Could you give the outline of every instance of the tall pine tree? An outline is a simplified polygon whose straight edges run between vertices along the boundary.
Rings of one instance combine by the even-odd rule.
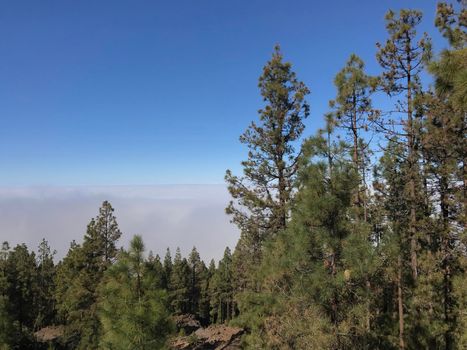
[[[259,80],[259,89],[265,105],[259,112],[259,123],[253,122],[241,136],[239,140],[249,148],[248,159],[242,162],[243,176],[234,176],[229,169],[225,176],[229,191],[233,198],[226,210],[232,217],[232,221],[241,229],[241,237],[235,250],[235,264],[237,287],[240,291],[246,288],[253,288],[251,281],[251,268],[259,265],[263,242],[269,238],[274,237],[278,232],[286,227],[289,216],[295,180],[298,167],[299,154],[294,147],[300,139],[304,129],[303,120],[309,116],[309,104],[304,100],[309,91],[303,82],[299,81],[289,62],[284,62],[279,46],[276,46],[272,58],[265,66]]]

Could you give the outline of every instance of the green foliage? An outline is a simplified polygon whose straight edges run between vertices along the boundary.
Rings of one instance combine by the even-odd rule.
[[[309,115],[309,107],[305,100],[305,96],[310,92],[303,82],[298,81],[290,63],[284,62],[280,49],[277,45],[270,61],[266,65],[259,80],[260,93],[267,105],[259,111],[260,124],[252,123],[240,138],[241,142],[247,145],[249,149],[248,160],[242,162],[244,177],[239,178],[227,170],[226,179],[231,195],[238,203],[239,207],[232,201],[227,209],[227,213],[233,215],[233,220],[243,232],[256,232],[258,239],[262,239],[284,227],[287,219],[287,206],[290,201],[293,181],[297,168],[296,156],[293,142],[299,139],[304,129],[303,119]],[[246,213],[241,207],[249,210]]]
[[[8,298],[4,295],[2,290],[0,297],[0,349],[9,349],[11,344],[13,343],[11,336],[13,333],[13,326],[12,321],[8,312],[7,305],[8,307]],[[5,282],[0,278],[0,284],[3,288]]]
[[[219,266],[213,275],[210,286],[211,310],[211,318],[214,323],[222,323],[231,320],[235,314],[234,291],[233,279],[232,262],[232,257],[230,249],[227,247],[224,252],[223,259],[219,262]]]
[[[293,349],[310,341],[321,348],[362,348],[369,345],[369,332],[366,320],[370,317],[369,312],[367,283],[374,272],[376,262],[368,239],[370,230],[367,224],[356,220],[352,207],[352,194],[358,184],[358,177],[350,160],[346,158],[344,145],[327,141],[322,135],[308,140],[304,153],[310,161],[301,167],[300,188],[289,227],[273,242],[266,248],[265,259],[258,277],[262,285],[261,293],[243,293],[239,300],[240,318],[253,329],[252,336],[247,339],[252,347],[284,348]],[[312,328],[307,328],[311,319],[320,315],[319,321]],[[306,316],[298,318],[299,313]]]
[[[167,290],[169,287],[173,265],[170,250],[168,247],[164,258],[163,265],[164,272],[163,277],[163,285]]]
[[[119,254],[117,262],[109,268],[106,272],[100,288],[99,309],[99,316],[102,323],[102,335],[100,339],[99,348],[106,349],[164,349],[167,336],[172,330],[172,326],[169,320],[169,314],[167,306],[167,293],[154,284],[153,271],[147,269],[148,265],[143,255],[144,251],[144,245],[140,236],[134,236],[130,244],[130,249]]]
[[[161,289],[166,289],[164,278],[164,269],[160,259],[159,255],[154,256],[151,250],[147,259],[145,263],[145,268],[146,274],[148,279],[151,279],[151,282],[149,282],[154,288]]]
[[[421,21],[422,15],[421,11],[401,9],[398,16],[391,9],[386,15],[386,27],[389,37],[384,45],[377,43],[378,49],[376,57],[381,66],[384,70],[380,82],[385,92],[391,95],[400,93],[404,91],[409,94],[417,91],[420,86],[420,81],[418,75],[423,70],[423,64],[429,61],[431,57],[431,42],[426,33],[417,41],[417,33],[416,28]]]
[[[191,274],[190,278],[189,295],[190,311],[192,314],[199,315],[200,308],[199,301],[200,301],[203,278],[205,278],[206,268],[205,264],[201,261],[200,256],[195,247],[194,246],[188,258],[188,262]]]
[[[191,277],[191,273],[190,268],[186,259],[184,258],[182,259],[181,253],[179,248],[177,248],[176,253],[174,260],[173,265],[169,287],[170,289],[170,302],[172,309],[175,314],[181,314],[190,312],[190,295]]]
[[[9,246],[8,242],[4,242],[2,248],[0,252],[0,349],[8,349],[13,342],[12,336],[13,332],[13,321],[10,316],[8,308],[9,302],[9,296],[8,292],[9,290],[9,286],[6,274],[7,261],[9,252]]]
[[[98,294],[97,289],[102,280],[104,273],[114,260],[117,254],[116,241],[121,235],[110,202],[104,201],[99,211],[99,215],[88,224],[87,230],[82,246],[72,243],[67,255],[58,267],[56,280],[57,288],[56,294],[57,304],[57,309],[60,319],[66,324],[65,341],[71,348],[86,349],[93,349],[98,347],[101,326],[97,316],[97,306]]]
[[[460,49],[464,47],[467,41],[467,35],[466,31],[467,25],[467,11],[465,1],[459,1],[461,3],[461,7],[457,13],[453,5],[445,2],[441,2],[437,4],[437,7],[435,24],[439,29],[443,35],[455,49]]]
[[[265,106],[259,110],[259,123],[253,122],[240,137],[240,141],[249,148],[248,159],[242,162],[244,176],[238,177],[227,170],[225,178],[229,191],[233,198],[226,210],[242,233],[233,255],[234,283],[236,291],[256,290],[257,284],[253,278],[255,269],[261,263],[263,243],[269,239],[273,239],[276,234],[286,227],[294,194],[294,189],[300,154],[294,149],[304,130],[304,120],[309,114],[309,106],[304,97],[310,93],[305,84],[298,80],[290,62],[284,62],[280,47],[276,45],[271,59],[264,67],[258,84]]]
[[[5,268],[5,274],[8,298],[3,300],[7,303],[7,308],[9,316],[13,323],[12,342],[12,347],[27,349],[33,347],[33,343],[32,334],[35,330],[35,322],[37,315],[37,310],[38,306],[35,302],[35,297],[37,294],[36,265],[35,252],[29,252],[26,244],[21,244],[12,249],[9,253]]]
[[[55,319],[55,301],[54,297],[55,289],[55,276],[56,270],[53,259],[56,252],[52,251],[47,241],[43,239],[38,247],[37,262],[37,280],[38,290],[35,302],[38,308],[38,314],[35,321],[35,328],[38,329],[52,324]]]

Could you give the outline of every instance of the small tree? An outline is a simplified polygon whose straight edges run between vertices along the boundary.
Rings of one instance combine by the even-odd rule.
[[[58,269],[56,282],[57,288],[57,307],[60,317],[65,323],[65,340],[71,346],[79,349],[98,348],[99,336],[101,325],[97,317],[97,289],[103,277],[104,273],[114,260],[117,253],[116,242],[121,235],[110,202],[104,201],[99,211],[99,215],[88,224],[82,246],[73,243],[68,254]]]
[[[345,66],[336,76],[334,80],[334,84],[337,90],[337,95],[335,100],[330,101],[330,106],[334,109],[337,125],[342,128],[350,135],[352,147],[352,159],[356,172],[359,174],[361,183],[356,192],[355,201],[358,206],[363,209],[363,217],[365,221],[368,219],[368,210],[366,202],[366,191],[367,163],[368,155],[370,151],[368,137],[369,124],[373,113],[370,96],[370,89],[375,83],[375,79],[367,75],[364,71],[364,62],[356,55],[352,53]]]
[[[144,244],[140,236],[134,236],[131,242],[129,251],[121,252],[116,263],[106,271],[102,284],[99,290],[99,317],[102,323],[102,334],[99,345],[105,349],[163,349],[168,335],[172,330],[167,307],[167,296],[166,292],[154,286],[151,274],[146,270],[147,266],[144,256]]]
[[[36,302],[38,309],[38,314],[35,323],[35,328],[40,328],[49,325],[53,322],[55,315],[55,302],[54,298],[55,288],[55,273],[56,271],[53,258],[56,253],[55,249],[52,251],[47,241],[43,239],[38,248],[37,261],[37,276],[38,294],[36,298]]]
[[[173,265],[169,287],[170,293],[170,302],[173,312],[177,314],[187,313],[190,312],[190,299],[191,271],[187,260],[181,256],[180,248],[177,248],[174,260]]]

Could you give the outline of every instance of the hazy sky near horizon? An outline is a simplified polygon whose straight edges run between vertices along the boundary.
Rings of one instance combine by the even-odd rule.
[[[258,78],[275,45],[281,45],[285,60],[291,61],[298,77],[310,88],[311,115],[306,122],[305,137],[314,134],[322,124],[322,115],[328,111],[328,101],[334,97],[333,78],[353,52],[364,58],[369,74],[379,74],[379,69],[375,59],[376,42],[385,40],[384,16],[388,9],[415,8],[424,11],[425,17],[419,29],[432,35],[435,50],[439,51],[445,44],[433,26],[436,0],[288,1],[266,0],[224,1],[220,0],[140,1],[101,0],[17,1],[0,2],[0,205],[0,238],[15,243],[26,242],[33,250],[44,236],[62,257],[72,239],[81,240],[89,220],[97,214],[100,203],[107,198],[113,204],[124,235],[123,246],[136,233],[142,234],[148,247],[158,253],[179,245],[185,253],[196,243],[204,259],[219,258],[227,245],[233,248],[239,233],[223,212],[229,198],[223,185],[225,170],[231,168],[236,175],[241,171],[240,162],[246,158],[246,150],[238,141],[239,136],[257,115],[257,110],[263,106],[257,86]],[[183,184],[203,184],[192,187]]]
[[[185,257],[195,245],[202,258],[207,262],[213,258],[217,260],[221,258],[226,246],[233,248],[239,236],[238,231],[235,226],[229,223],[229,218],[223,212],[229,197],[225,185],[158,185],[156,186],[102,186],[20,187],[10,188],[0,187],[0,237],[2,241],[8,240],[11,246],[25,242],[31,250],[35,251],[42,238],[46,238],[53,249],[57,250],[57,258],[61,258],[66,254],[72,240],[81,243],[89,221],[98,214],[98,210],[104,200],[109,200],[114,208],[118,223],[123,235],[118,245],[127,247],[129,241],[134,234],[142,235],[147,251],[151,250],[163,257],[168,246],[171,250],[173,258],[175,250],[179,246]]]

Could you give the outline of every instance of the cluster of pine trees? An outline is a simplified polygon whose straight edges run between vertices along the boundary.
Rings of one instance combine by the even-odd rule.
[[[467,185],[466,164],[467,142],[467,11],[463,2],[453,4],[438,3],[436,25],[450,46],[434,56],[429,37],[416,31],[423,14],[414,10],[389,11],[386,16],[387,37],[377,45],[376,58],[381,68],[378,76],[367,75],[363,60],[353,53],[335,77],[336,96],[329,104],[324,128],[311,137],[304,137],[305,121],[311,111],[305,97],[310,93],[277,47],[259,79],[259,89],[264,102],[258,121],[251,124],[239,139],[249,150],[240,177],[227,170],[226,179],[232,199],[226,210],[240,230],[241,236],[232,255],[228,247],[218,266],[213,260],[207,267],[194,247],[186,259],[178,249],[173,260],[169,249],[163,259],[150,253],[146,257],[144,244],[140,236],[135,236],[127,250],[116,247],[121,234],[110,203],[104,202],[97,217],[90,222],[82,243],[73,242],[65,258],[55,265],[53,252],[44,239],[36,255],[23,244],[11,249],[5,241],[0,254],[0,349],[40,349],[33,333],[46,326],[62,325],[65,333],[56,347],[67,349],[164,349],[167,337],[175,330],[170,315],[193,314],[204,324],[232,322],[245,328],[244,349],[467,349],[467,237],[465,233]],[[376,106],[373,100],[383,101],[389,109]],[[428,75],[432,77],[432,84],[421,84]]]
[[[467,282],[465,271],[467,264],[466,208],[467,100],[467,11],[464,3],[438,3],[436,25],[448,42],[449,48],[433,56],[429,36],[416,32],[423,14],[415,10],[389,11],[386,16],[387,39],[377,45],[376,58],[381,68],[379,76],[366,74],[363,60],[353,53],[335,77],[336,96],[329,104],[329,113],[325,115],[325,127],[295,150],[304,130],[304,120],[310,113],[305,97],[310,91],[296,76],[277,47],[258,82],[265,105],[259,112],[259,123],[252,123],[239,140],[249,147],[248,159],[243,162],[243,176],[235,176],[228,170],[226,177],[233,200],[226,210],[241,230],[241,237],[232,256],[237,316],[233,321],[249,330],[244,340],[245,348],[262,349],[467,349]],[[394,104],[390,109],[378,108],[372,100],[384,101],[383,106]],[[432,84],[422,84],[422,76],[432,75]]]
[[[0,254],[0,349],[42,349],[51,345],[59,349],[157,349],[165,347],[167,336],[174,332],[174,324],[170,316],[175,314],[192,314],[204,325],[229,321],[233,315],[232,259],[230,249],[226,248],[223,259],[216,265],[213,259],[208,268],[194,247],[187,259],[183,258],[178,248],[173,260],[169,248],[163,260],[150,252],[146,257],[144,244],[140,236],[134,236],[127,250],[116,248],[121,235],[111,204],[105,201],[99,211],[99,215],[90,221],[82,244],[72,242],[68,253],[58,264],[54,264],[54,254],[45,239],[41,242],[37,253],[30,251],[24,243],[11,249],[5,241]],[[61,325],[65,334],[51,344],[41,344],[34,336],[34,332],[51,325]]]

